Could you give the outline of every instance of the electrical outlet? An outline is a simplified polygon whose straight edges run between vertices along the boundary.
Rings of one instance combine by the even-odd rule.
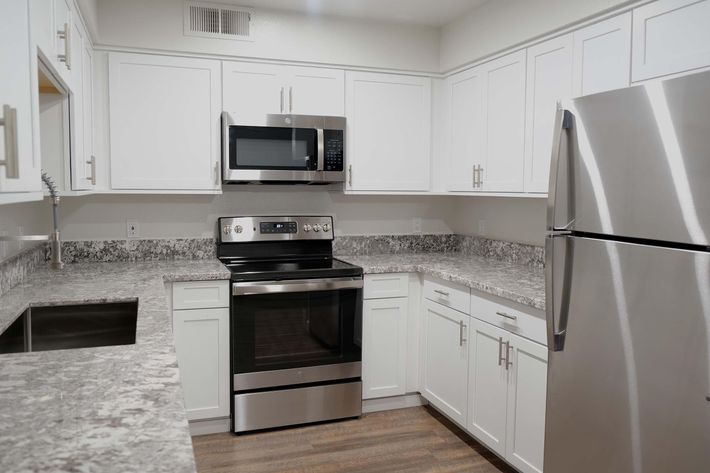
[[[414,217],[416,218],[413,218],[413,233],[417,234],[421,234],[422,232],[422,219],[418,217]]]
[[[484,236],[486,233],[486,221],[482,219],[478,220],[478,233],[480,236]]]
[[[138,238],[139,236],[139,225],[137,221],[128,220],[126,230],[127,234],[127,238],[130,239]]]

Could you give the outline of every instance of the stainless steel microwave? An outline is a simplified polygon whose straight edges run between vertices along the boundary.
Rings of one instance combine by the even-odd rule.
[[[344,138],[346,121],[344,117],[268,114],[258,123],[250,122],[246,124],[236,120],[229,112],[222,112],[222,135],[223,183],[289,183],[322,184],[343,182],[345,178]]]

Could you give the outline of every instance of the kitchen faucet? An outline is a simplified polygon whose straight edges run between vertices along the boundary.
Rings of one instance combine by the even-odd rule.
[[[58,206],[60,201],[60,197],[54,181],[44,170],[41,176],[43,182],[49,190],[49,194],[52,202],[53,232],[49,235],[30,235],[8,236],[0,236],[0,241],[49,241],[51,250],[50,257],[50,267],[53,269],[62,269],[64,265],[61,256],[61,243],[59,229],[59,225]]]

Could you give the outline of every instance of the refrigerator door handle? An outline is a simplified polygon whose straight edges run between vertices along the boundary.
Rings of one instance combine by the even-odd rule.
[[[547,339],[548,349],[552,351],[562,351],[564,347],[570,301],[570,291],[572,279],[573,253],[574,238],[567,236],[568,232],[548,234],[545,241],[545,258],[546,300],[545,305],[547,324]],[[565,242],[564,255],[561,262],[555,259],[555,242]],[[555,285],[555,277],[559,272],[562,276],[562,286],[558,297]],[[559,296],[559,305],[556,303]],[[559,312],[555,313],[558,306]]]
[[[574,218],[570,218],[563,226],[555,226],[556,206],[558,199],[558,194],[559,178],[567,176],[561,176],[559,170],[561,162],[560,158],[562,153],[562,149],[564,130],[572,129],[573,117],[572,113],[562,107],[560,102],[558,102],[554,125],[554,130],[552,146],[552,152],[550,164],[550,173],[548,186],[547,223],[547,231],[562,230],[567,230],[571,229],[574,222]],[[568,192],[573,193],[573,188],[565,186]],[[573,185],[571,180],[566,184]]]

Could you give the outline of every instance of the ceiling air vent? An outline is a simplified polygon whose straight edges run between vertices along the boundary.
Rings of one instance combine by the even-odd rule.
[[[190,36],[196,36],[225,39],[252,40],[252,28],[253,10],[243,7],[198,1],[186,1],[184,13],[184,34]]]

